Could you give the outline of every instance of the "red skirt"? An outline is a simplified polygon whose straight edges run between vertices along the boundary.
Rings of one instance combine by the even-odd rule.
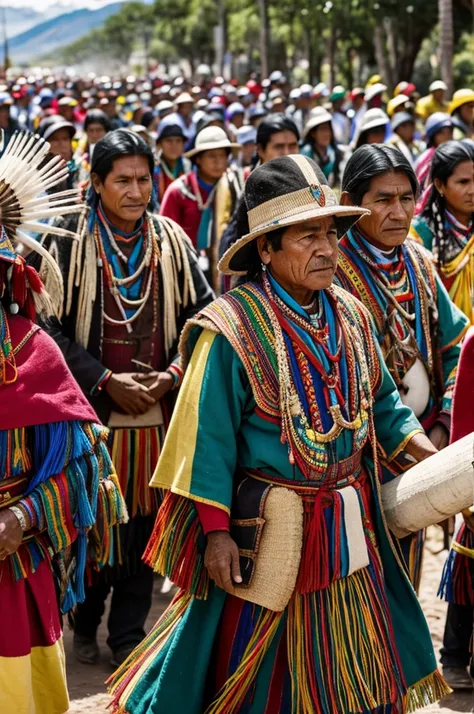
[[[0,611],[1,615],[0,638],[0,712],[20,714],[64,714],[69,708],[66,680],[65,664],[60,617],[53,577],[50,564],[46,561],[41,562],[36,572],[19,581],[14,581],[9,562],[0,563]]]

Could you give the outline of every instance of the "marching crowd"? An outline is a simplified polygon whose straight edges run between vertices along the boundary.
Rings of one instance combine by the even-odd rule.
[[[59,613],[70,613],[76,659],[93,666],[101,658],[96,634],[112,591],[107,641],[116,671],[110,684],[117,713],[150,714],[174,710],[188,714],[401,714],[436,701],[449,689],[472,689],[471,639],[474,621],[474,516],[468,508],[449,554],[439,591],[449,605],[439,673],[418,598],[425,532],[392,539],[381,514],[379,486],[474,430],[472,365],[474,302],[474,90],[460,89],[448,98],[445,83],[435,80],[422,98],[413,83],[400,82],[391,95],[377,74],[363,87],[291,86],[280,70],[263,80],[254,75],[244,85],[213,76],[204,66],[194,82],[185,79],[17,77],[0,91],[0,126],[4,134],[0,171],[0,222],[0,605],[13,622],[0,633],[0,712],[61,714],[67,710]],[[288,518],[287,549],[299,517],[302,528],[290,596],[276,607],[264,586],[254,600],[238,592],[240,583],[257,590],[260,539],[270,490],[297,496],[302,511],[289,499],[279,505],[283,533]],[[152,600],[154,570],[179,590],[151,634],[143,631]]]

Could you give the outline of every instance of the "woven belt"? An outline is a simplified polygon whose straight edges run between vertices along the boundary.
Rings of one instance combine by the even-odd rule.
[[[341,489],[352,484],[356,489],[358,486],[358,480],[361,473],[362,465],[363,451],[360,450],[349,457],[334,464],[329,465],[324,475],[323,480],[316,481],[293,481],[264,473],[258,470],[245,470],[246,475],[265,482],[294,490],[301,494],[306,493],[315,493],[321,490],[331,491]]]
[[[13,505],[21,499],[25,492],[28,479],[23,475],[9,478],[0,481],[0,509],[7,508]]]

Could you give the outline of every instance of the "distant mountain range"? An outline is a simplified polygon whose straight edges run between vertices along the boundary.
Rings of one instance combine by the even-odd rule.
[[[32,8],[6,8],[6,19],[9,38],[8,42],[10,59],[13,65],[30,62],[36,58],[49,54],[58,48],[72,43],[103,24],[106,19],[120,10],[122,2],[115,2],[94,10],[83,8],[70,12],[64,13],[64,6],[58,5],[50,6],[46,12],[39,13]],[[19,33],[13,35],[12,28],[22,27]],[[3,61],[3,46],[0,51],[0,61]],[[58,9],[63,14],[56,14]]]

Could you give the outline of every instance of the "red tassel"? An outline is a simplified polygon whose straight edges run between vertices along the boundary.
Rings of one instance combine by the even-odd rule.
[[[27,296],[27,290],[24,265],[24,260],[19,257],[12,267],[11,294],[12,301],[18,303],[21,309],[24,307]]]
[[[297,590],[302,594],[307,594],[328,587],[331,580],[330,574],[329,547],[327,529],[324,514],[324,499],[332,496],[320,491],[314,500],[305,501],[303,541],[303,546],[297,586]]]
[[[40,294],[43,288],[43,284],[39,275],[35,269],[32,266],[26,265],[26,277],[29,285],[34,292]]]

